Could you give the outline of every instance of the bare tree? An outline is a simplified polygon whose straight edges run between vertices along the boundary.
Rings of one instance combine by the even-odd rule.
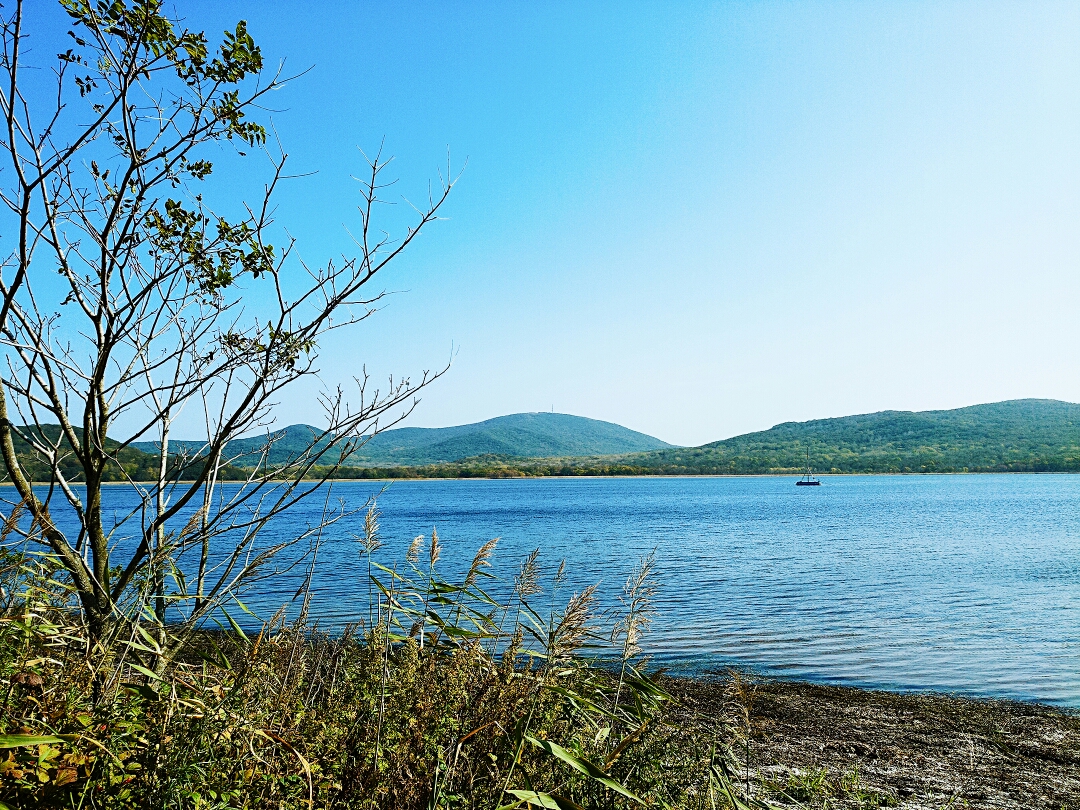
[[[156,626],[163,642],[155,666],[168,659],[215,607],[268,570],[267,561],[289,541],[260,542],[260,534],[277,515],[320,489],[358,443],[402,417],[415,405],[415,392],[443,372],[397,380],[376,391],[362,375],[351,394],[338,387],[321,396],[327,426],[285,463],[266,464],[275,435],[267,431],[261,464],[247,467],[242,480],[226,488],[218,484],[231,440],[271,425],[272,409],[283,390],[315,374],[320,341],[367,318],[382,295],[368,284],[435,219],[453,184],[449,172],[397,240],[374,228],[386,161],[376,155],[363,178],[356,255],[313,268],[295,256],[291,238],[272,244],[272,197],[284,177],[285,154],[268,152],[266,127],[249,118],[286,79],[264,71],[262,55],[241,21],[214,50],[204,35],[167,16],[160,0],[60,0],[72,23],[70,49],[56,58],[54,94],[25,90],[26,46],[26,7],[20,0],[3,20],[0,101],[3,117],[2,233],[13,246],[0,267],[0,345],[6,365],[0,387],[0,447],[5,472],[34,525],[24,533],[46,545],[68,573],[94,646],[133,636],[142,620]],[[263,197],[231,220],[213,213],[198,190],[213,174],[205,146],[217,143],[271,157]],[[116,522],[103,518],[103,483],[122,468],[119,457],[133,442],[150,439],[160,446],[153,482],[128,480],[138,504]],[[184,409],[196,409],[207,428],[200,447],[170,445],[170,427]],[[316,534],[344,513],[325,508]],[[32,481],[28,459],[48,471]],[[60,506],[75,516],[66,523],[56,516]],[[161,631],[168,610],[171,632]]]

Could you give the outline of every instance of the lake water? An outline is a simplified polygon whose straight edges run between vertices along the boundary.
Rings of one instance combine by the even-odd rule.
[[[438,527],[447,570],[462,569],[482,542],[500,536],[493,571],[509,581],[526,553],[539,546],[548,575],[565,557],[570,577],[559,597],[598,581],[603,602],[612,606],[637,559],[655,548],[660,587],[656,618],[644,646],[655,662],[687,674],[734,665],[768,675],[901,690],[936,690],[1080,706],[1080,476],[1054,475],[828,476],[818,488],[795,487],[793,477],[396,481],[379,497],[385,565],[402,559],[410,538]],[[313,612],[326,628],[366,616],[366,573],[350,535],[361,531],[361,517],[336,525],[322,546],[314,580]],[[293,595],[303,572],[295,570],[251,596],[248,603],[264,614]],[[386,485],[373,482],[336,483],[332,494],[357,507]],[[284,537],[316,517],[324,501],[320,495],[290,513],[277,529]],[[119,504],[127,498],[119,488],[110,495]]]

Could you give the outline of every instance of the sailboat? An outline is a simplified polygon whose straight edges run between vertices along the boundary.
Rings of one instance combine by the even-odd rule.
[[[806,472],[802,478],[796,482],[796,486],[820,486],[821,482],[819,480],[812,476],[811,472],[809,454],[809,448],[807,448],[807,457]]]

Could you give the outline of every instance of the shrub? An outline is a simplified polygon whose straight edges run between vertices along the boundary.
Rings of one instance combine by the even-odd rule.
[[[8,685],[0,712],[0,801],[12,807],[181,808],[270,807],[375,807],[416,808],[740,806],[714,739],[671,719],[672,699],[659,677],[644,670],[637,643],[651,616],[652,562],[646,559],[626,584],[622,609],[606,636],[598,634],[594,588],[571,595],[563,607],[543,615],[533,605],[540,592],[536,552],[523,562],[509,597],[500,603],[485,590],[494,540],[481,548],[462,581],[450,582],[439,572],[439,537],[418,538],[403,564],[388,568],[371,557],[379,548],[377,514],[372,506],[361,552],[368,555],[373,589],[368,620],[330,636],[308,621],[306,607],[291,624],[278,615],[250,634],[224,615],[229,630],[203,629],[164,670],[147,665],[169,631],[149,613],[133,635],[109,650],[88,647],[86,631],[58,566],[49,556],[6,553],[2,560],[5,610],[0,629],[0,673]],[[562,569],[551,584],[553,604],[564,578]],[[613,655],[598,659],[596,646],[602,642]]]

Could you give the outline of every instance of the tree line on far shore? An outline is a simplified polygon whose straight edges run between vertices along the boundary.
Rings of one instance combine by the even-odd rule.
[[[701,446],[602,456],[524,457],[492,453],[433,463],[365,464],[339,455],[326,441],[316,449],[317,459],[306,474],[310,480],[328,476],[346,479],[567,477],[580,476],[799,474],[804,471],[808,455],[813,471],[824,474],[1080,472],[1080,405],[1046,400],[1019,400],[939,412],[889,412],[788,424]],[[111,457],[104,471],[105,481],[152,480],[158,475],[161,455],[110,441],[105,448]],[[280,464],[281,447],[272,443],[262,453],[246,448],[246,454],[221,465],[218,480],[245,480],[255,469],[252,459],[263,459],[259,472],[271,472]],[[15,448],[36,480],[49,480],[50,465],[16,436]],[[201,455],[185,447],[183,453],[174,453],[171,464],[180,480],[195,475]],[[80,464],[70,452],[58,462],[70,480],[80,480]],[[58,426],[49,425],[34,430],[63,445]],[[291,454],[284,461],[290,470],[295,461]]]

